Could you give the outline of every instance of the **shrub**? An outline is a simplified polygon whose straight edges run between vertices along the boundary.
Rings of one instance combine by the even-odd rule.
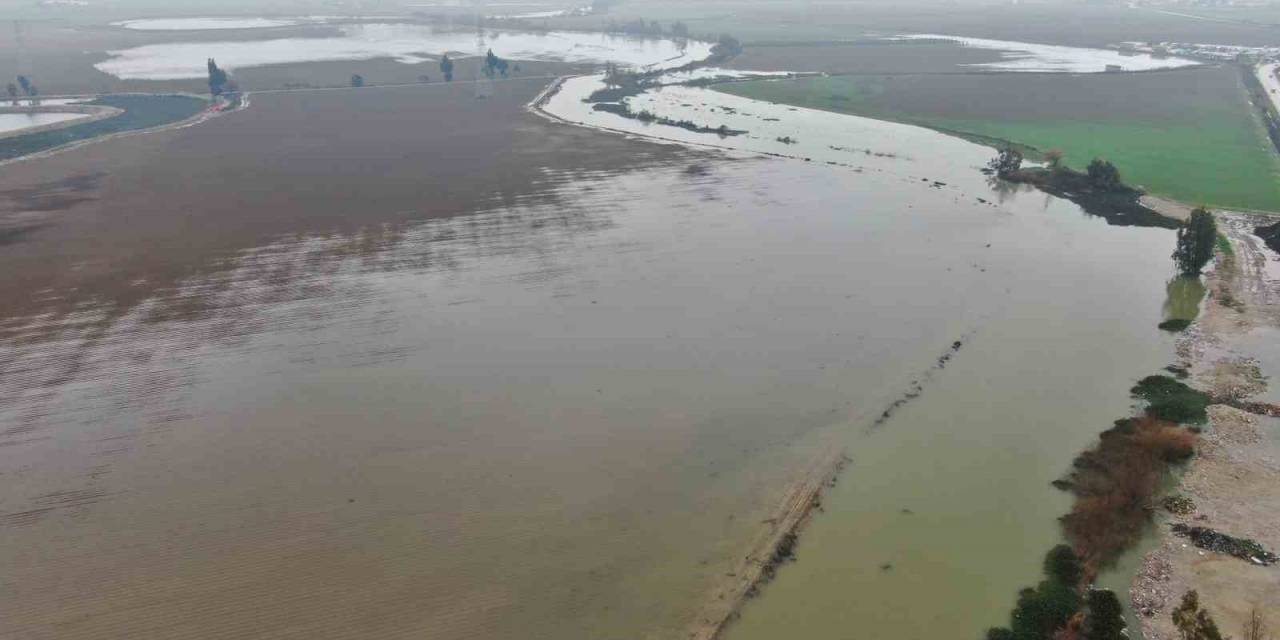
[[[1182,640],[1224,640],[1210,614],[1200,606],[1197,591],[1191,590],[1185,594],[1180,604],[1172,613],[1172,618]]]
[[[1113,191],[1118,190],[1123,186],[1118,169],[1111,162],[1096,158],[1088,164],[1086,171],[1090,185],[1100,191]]]
[[[1090,590],[1086,598],[1087,613],[1084,637],[1088,640],[1126,640],[1124,613],[1123,608],[1116,594],[1109,590]]]
[[[1190,497],[1180,494],[1176,494],[1166,497],[1162,502],[1162,506],[1171,513],[1179,515],[1189,515],[1195,511],[1195,503]]]
[[[1137,426],[1132,437],[1133,444],[1167,462],[1175,462],[1185,460],[1194,454],[1197,437],[1195,433],[1171,423],[1147,417],[1136,420]]]
[[[1166,320],[1158,324],[1159,329],[1172,332],[1180,332],[1189,327],[1192,321],[1187,319],[1177,318]]]
[[[1149,416],[1117,420],[1115,426],[1102,434],[1098,445],[1078,456],[1074,463],[1075,468],[1066,484],[1078,496],[1071,511],[1061,519],[1067,538],[1086,565],[1086,579],[1111,561],[1138,539],[1150,521],[1149,507],[1160,486],[1160,478],[1170,463],[1184,459],[1193,453],[1198,435],[1178,425]]]
[[[1043,566],[1046,578],[1034,588],[1024,588],[1019,593],[1017,602],[1010,616],[1010,626],[988,629],[986,636],[987,640],[1043,640],[1064,627],[1081,609],[1081,599],[1076,587],[1077,581],[1082,572],[1079,562],[1072,550],[1065,545],[1059,545],[1046,554]],[[1061,578],[1076,578],[1066,582]]]
[[[1020,171],[1023,160],[1023,154],[1010,146],[1000,150],[997,156],[988,163],[988,168],[1001,178],[1006,178],[1016,174]]]
[[[1208,419],[1205,410],[1211,400],[1207,394],[1197,391],[1170,376],[1154,375],[1140,380],[1131,390],[1132,395],[1149,403],[1146,413],[1153,417],[1174,422],[1202,424]]]
[[[1011,629],[1016,639],[1043,639],[1065,625],[1080,608],[1080,597],[1074,586],[1061,583],[1053,579],[1043,581],[1034,589],[1024,589],[1019,595],[1019,599],[1011,619]]]
[[[1052,548],[1045,558],[1043,568],[1045,574],[1051,578],[1068,585],[1078,584],[1083,575],[1083,568],[1078,557],[1069,545],[1061,544]]]

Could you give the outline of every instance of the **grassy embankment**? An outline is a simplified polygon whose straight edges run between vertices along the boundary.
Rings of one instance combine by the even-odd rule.
[[[847,76],[725,84],[716,89],[751,98],[921,125],[995,146],[1007,141],[1037,150],[1061,149],[1067,166],[1082,170],[1093,157],[1104,157],[1120,168],[1126,183],[1183,202],[1223,207],[1280,211],[1280,157],[1272,150],[1260,120],[1252,110],[1238,70],[1231,66],[1136,74],[968,74]]]
[[[154,127],[180,121],[196,114],[209,105],[208,101],[194,96],[129,94],[104,96],[93,101],[88,104],[116,107],[123,110],[123,114],[110,118],[54,130],[0,140],[0,160],[6,160],[43,151],[71,143],[111,134]]]

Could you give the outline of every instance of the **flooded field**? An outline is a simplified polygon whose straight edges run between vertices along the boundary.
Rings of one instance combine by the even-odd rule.
[[[12,167],[0,180],[4,219],[25,224],[0,255],[6,299],[21,301],[0,320],[1,524],[4,534],[0,636],[64,638],[261,635],[304,638],[666,638],[685,635],[794,484],[825,454],[843,447],[853,460],[789,565],[730,631],[730,637],[843,637],[854,619],[866,634],[901,638],[944,625],[969,638],[1004,618],[1018,588],[1033,580],[1066,498],[1047,484],[1128,404],[1128,383],[1167,363],[1172,342],[1159,332],[1173,233],[1113,225],[1042,193],[994,189],[976,169],[988,151],[923,129],[804,110],[753,111],[759,103],[714,92],[672,87],[647,98],[753,132],[725,139],[677,130],[665,136],[736,149],[679,149],[548,121],[522,111],[539,82],[499,83],[495,98],[477,104],[465,85],[254,96],[252,108],[192,128],[117,140]],[[641,123],[590,110],[556,114],[622,130]],[[570,109],[583,80],[562,89],[546,107]],[[193,175],[219,175],[222,191]],[[767,158],[746,149],[813,159]]]
[[[296,18],[232,17],[161,18],[129,20],[116,22],[111,25],[133,30],[146,31],[192,31],[217,30],[262,29],[326,22],[326,18],[322,17],[309,16]]]
[[[86,117],[86,114],[72,113],[0,113],[0,135],[31,128],[73,120]]]
[[[414,64],[434,59],[443,54],[465,57],[475,55],[476,34],[469,30],[447,30],[427,25],[411,24],[347,24],[338,27],[341,35],[333,37],[301,37],[240,41],[211,42],[205,41],[152,44],[109,52],[109,58],[95,66],[101,71],[121,79],[168,80],[203,77],[207,73],[206,60],[211,57],[229,69],[323,61],[365,60],[389,57],[404,64]],[[662,39],[628,38],[597,33],[568,32],[530,33],[493,31],[488,34],[488,47],[501,57],[516,60],[604,63],[608,62],[645,67],[658,65],[675,66],[706,58],[710,52],[710,44],[696,41],[683,43]]]
[[[1133,243],[1106,258],[1097,253],[1102,236],[1056,244],[1077,231],[1062,224],[1080,217],[1075,205],[1033,193],[997,192],[977,169],[989,153],[984,147],[917,128],[744,99],[699,88],[668,87],[631,98],[632,109],[713,128],[723,124],[738,134],[719,136],[632,120],[582,106],[577,97],[591,92],[591,79],[570,80],[544,106],[550,114],[596,126],[822,162],[836,172],[902,182],[901,193],[921,188],[949,194],[948,214],[992,206],[1015,217],[986,248],[1012,247],[1028,264],[995,266],[1009,256],[997,251],[968,265],[983,274],[1003,272],[997,291],[966,291],[957,313],[974,313],[962,353],[940,374],[922,372],[911,384],[928,379],[923,395],[881,426],[866,417],[841,440],[854,461],[822,503],[825,510],[804,532],[797,565],[787,567],[729,630],[728,638],[841,637],[853,628],[875,637],[921,637],[938,628],[965,629],[975,638],[988,626],[1004,623],[1016,590],[1034,581],[1041,554],[1059,539],[1058,520],[1069,498],[1048,485],[1066,470],[1072,455],[1130,407],[1125,391],[1135,378],[1165,366],[1172,359],[1172,339],[1154,335],[1163,309],[1185,305],[1179,287],[1168,285],[1167,232],[1130,228],[1111,237]],[[1092,268],[1115,269],[1129,282],[1108,299],[1095,298],[1079,307],[1054,293],[1056,286],[1087,282],[1091,297],[1100,274],[1069,276],[1062,270],[1073,252],[1090,245]],[[1125,355],[1103,347],[1118,331],[1131,332]],[[932,230],[940,221],[908,205],[912,221]],[[1051,225],[1030,234],[1032,220]],[[1093,230],[1105,235],[1104,222],[1094,219]],[[1085,382],[1088,362],[1101,363]],[[1144,267],[1118,266],[1132,258]],[[996,475],[978,470],[1000,468]]]
[[[1016,72],[1052,72],[1095,73],[1105,71],[1109,64],[1123,71],[1143,71],[1194,66],[1200,64],[1192,60],[1173,57],[1156,57],[1149,55],[1125,55],[1113,50],[1073,47],[1012,41],[930,34],[913,34],[895,37],[910,40],[939,40],[953,42],[964,47],[1003,52],[1001,61],[972,64],[978,68]]]

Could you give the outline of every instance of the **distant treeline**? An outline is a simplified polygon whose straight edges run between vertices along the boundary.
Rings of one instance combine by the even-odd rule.
[[[690,35],[689,28],[682,22],[678,21],[671,23],[667,29],[658,21],[648,21],[638,18],[620,22],[612,19],[606,27],[606,32],[633,35],[657,37],[668,36],[679,39],[687,39]]]

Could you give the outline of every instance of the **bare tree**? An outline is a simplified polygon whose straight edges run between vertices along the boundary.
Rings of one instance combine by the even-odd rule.
[[[1064,153],[1060,150],[1052,149],[1044,152],[1044,158],[1049,168],[1055,170],[1061,167],[1062,162],[1064,158]]]
[[[1243,640],[1273,640],[1274,636],[1270,632],[1265,619],[1255,606],[1251,611],[1250,618],[1243,624]]]

